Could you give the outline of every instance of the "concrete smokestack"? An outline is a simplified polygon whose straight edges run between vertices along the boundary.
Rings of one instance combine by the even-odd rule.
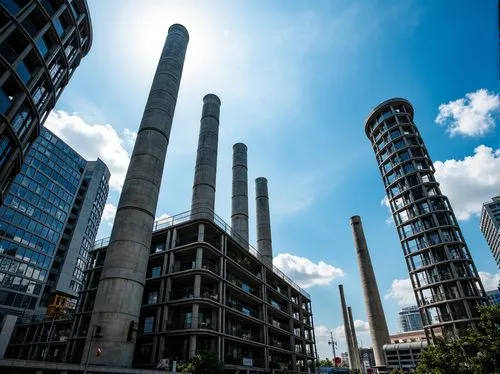
[[[207,94],[203,99],[203,103],[196,162],[193,189],[191,211],[191,219],[205,218],[213,221],[214,217],[214,213],[216,182],[217,158],[218,143],[219,121],[221,101],[215,94]]]
[[[233,145],[233,157],[232,180],[232,202],[231,225],[234,232],[238,234],[243,241],[242,245],[248,247],[249,234],[248,219],[248,183],[247,152],[247,148],[245,144],[241,143],[237,143]]]
[[[357,256],[365,302],[367,315],[374,354],[375,358],[376,366],[383,369],[386,365],[383,349],[383,344],[390,344],[389,334],[378,288],[372,265],[371,260],[363,230],[361,219],[359,216],[354,216],[350,219]]]
[[[255,180],[256,194],[256,220],[257,242],[257,248],[264,260],[266,260],[271,264],[273,258],[272,249],[271,230],[270,219],[269,200],[267,182],[267,178],[260,177]]]
[[[90,355],[88,362],[106,366],[131,367],[134,354],[135,338],[127,343],[127,335],[131,322],[138,324],[154,221],[164,165],[183,67],[189,36],[187,30],[181,25],[175,24],[170,27],[153,81],[139,129],[117,210],[91,318],[88,330],[86,352],[89,347],[91,335],[95,333],[96,326],[101,326],[100,339],[93,339],[91,350],[94,353],[99,346],[103,354],[97,358],[95,354]]]
[[[356,365],[357,369],[361,369],[361,362],[359,353],[359,349],[357,339],[356,333],[355,326],[352,314],[352,310],[350,306],[346,309],[348,309],[348,314],[351,332],[352,342],[353,346],[354,356],[353,355]]]
[[[351,370],[357,369],[352,337],[352,332],[351,330],[349,317],[344,294],[343,285],[339,284],[339,291],[341,302],[342,313],[343,317],[346,340],[348,350],[349,360],[349,366]]]

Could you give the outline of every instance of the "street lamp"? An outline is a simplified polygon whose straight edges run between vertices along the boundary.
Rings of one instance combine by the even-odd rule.
[[[328,340],[328,344],[332,346],[333,355],[333,359],[335,367],[335,368],[339,367],[337,365],[336,358],[335,347],[337,346],[337,342],[333,340],[333,336],[332,332],[330,332],[331,338],[329,342]]]

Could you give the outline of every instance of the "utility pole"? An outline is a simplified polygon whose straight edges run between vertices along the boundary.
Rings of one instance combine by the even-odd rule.
[[[328,344],[332,346],[333,355],[333,359],[336,370],[338,367],[336,360],[336,356],[335,347],[337,344],[337,342],[333,340],[333,335],[331,331],[330,332],[331,338],[329,342],[328,340]]]

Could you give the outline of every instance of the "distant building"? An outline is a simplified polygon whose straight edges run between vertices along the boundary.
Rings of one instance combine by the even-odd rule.
[[[107,196],[108,190],[109,171],[102,161],[88,162],[61,140],[44,127],[26,157],[20,173],[15,178],[0,209],[0,314],[12,314],[27,317],[31,315],[44,313],[55,300],[56,310],[72,306],[66,304],[68,297],[76,300],[88,257],[88,250],[94,240]],[[54,300],[56,291],[65,297]]]
[[[40,134],[42,126],[84,56],[89,52],[92,42],[92,30],[87,2],[83,0],[38,1],[34,0],[1,0],[0,5],[0,205],[9,187],[21,169],[30,147]]]
[[[480,220],[480,227],[490,248],[492,252],[498,267],[500,268],[500,196],[492,197],[492,201],[484,204],[482,210]]]
[[[408,343],[401,343],[384,345],[383,349],[386,357],[387,366],[389,370],[397,368],[402,369],[406,373],[413,372],[419,362],[420,353],[428,346],[427,340],[425,340]]]
[[[349,356],[348,352],[342,352],[341,355],[341,366],[347,365],[347,368],[349,365]]]
[[[390,339],[391,343],[395,344],[400,343],[406,343],[413,342],[424,341],[427,339],[425,333],[426,332],[422,329],[423,330],[419,330],[404,332],[396,334],[390,336]],[[437,334],[438,337],[442,336],[441,334]]]
[[[398,313],[398,320],[400,328],[400,331],[404,332],[418,330],[422,330],[423,326],[421,317],[418,306],[414,305],[416,306],[405,307],[401,309]]]
[[[486,294],[491,305],[496,305],[500,304],[500,290],[498,289],[495,290],[487,291]]]
[[[367,374],[371,371],[368,370],[376,366],[374,353],[373,348],[369,347],[371,348],[359,348],[359,353],[361,365],[361,367],[363,374]]]

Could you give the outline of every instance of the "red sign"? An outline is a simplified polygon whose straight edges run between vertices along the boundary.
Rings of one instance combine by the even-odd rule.
[[[335,360],[334,360],[337,365],[341,363],[342,361],[340,357],[335,357]]]

